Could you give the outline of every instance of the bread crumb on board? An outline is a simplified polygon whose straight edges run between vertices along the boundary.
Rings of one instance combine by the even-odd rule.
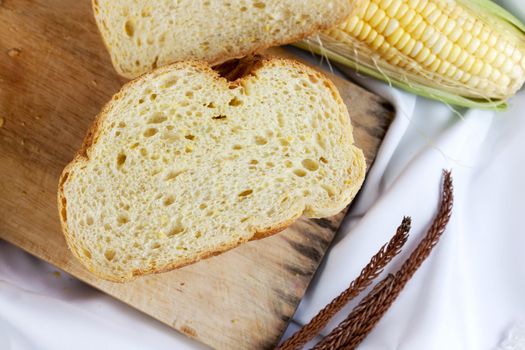
[[[22,52],[21,49],[17,48],[12,48],[7,51],[8,56],[12,58],[18,57],[21,53]]]

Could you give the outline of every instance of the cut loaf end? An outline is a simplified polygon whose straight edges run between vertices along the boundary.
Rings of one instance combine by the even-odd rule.
[[[158,69],[124,86],[105,107],[95,122],[76,158],[65,168],[60,180],[58,200],[62,227],[71,252],[94,274],[112,281],[127,281],[141,275],[171,270],[223,252],[245,242],[281,231],[302,215],[318,218],[335,215],[347,206],[362,184],[366,167],[362,151],[353,145],[352,128],[347,110],[334,85],[317,71],[291,60],[274,58],[260,58],[250,62],[248,71],[228,80],[202,62],[184,62]]]
[[[343,21],[349,14],[352,6],[349,0],[237,0],[233,1],[215,0],[200,0],[184,1],[162,0],[136,1],[126,0],[93,0],[93,9],[97,24],[111,56],[114,67],[120,75],[129,78],[134,78],[153,69],[170,63],[188,60],[203,60],[215,65],[233,58],[240,58],[266,48],[294,42],[323,29],[327,29]]]

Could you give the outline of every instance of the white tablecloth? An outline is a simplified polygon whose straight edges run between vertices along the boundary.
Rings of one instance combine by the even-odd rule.
[[[446,350],[508,350],[525,349],[525,175],[525,91],[510,100],[511,108],[503,114],[476,110],[459,110],[459,115],[446,105],[416,97],[362,77],[355,77],[364,85],[389,99],[396,107],[397,114],[363,188],[313,283],[302,302],[288,331],[288,335],[344,289],[382,244],[390,238],[405,214],[413,218],[411,237],[400,257],[407,256],[431,221],[438,203],[442,168],[453,169],[456,201],[451,222],[439,244],[384,317],[359,349]],[[65,349],[204,349],[204,347],[154,320],[64,274],[10,245],[0,241],[0,349]],[[507,0],[505,4],[518,15],[525,13],[524,5],[518,0]],[[332,325],[339,322],[350,309],[350,305]],[[387,271],[397,268],[401,259],[397,259]]]

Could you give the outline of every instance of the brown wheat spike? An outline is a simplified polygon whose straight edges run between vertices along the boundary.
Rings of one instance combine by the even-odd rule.
[[[450,219],[453,205],[453,185],[450,171],[444,171],[444,179],[441,203],[438,213],[425,236],[409,257],[394,275],[390,274],[377,285],[358,305],[342,323],[312,349],[317,350],[333,350],[340,349],[351,350],[356,348],[379,321],[398,296],[406,284],[429,255],[443,233]]]
[[[402,222],[395,234],[387,244],[383,245],[379,251],[374,255],[356,279],[352,281],[348,288],[337,297],[314,316],[310,322],[304,326],[276,349],[281,350],[291,350],[300,348],[319,333],[327,324],[332,317],[344,307],[347,303],[358,295],[371,284],[374,279],[382,272],[384,268],[401,250],[408,238],[408,233],[411,226],[411,219],[405,216]]]

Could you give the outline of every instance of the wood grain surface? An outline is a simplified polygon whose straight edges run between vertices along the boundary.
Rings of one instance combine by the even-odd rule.
[[[329,219],[313,220],[301,219],[283,233],[244,245],[227,253],[169,273],[144,277],[128,284],[116,284],[97,279],[91,275],[76,261],[68,250],[60,230],[56,202],[56,193],[58,177],[62,169],[73,157],[95,115],[125,81],[115,74],[92,17],[89,0],[0,0],[0,237],[53,264],[84,281],[188,335],[217,349],[270,349],[276,344],[297,306],[342,220],[343,213]],[[372,162],[393,116],[392,107],[384,100],[348,82],[333,78],[348,106],[355,129],[356,144],[364,149],[368,164]]]

